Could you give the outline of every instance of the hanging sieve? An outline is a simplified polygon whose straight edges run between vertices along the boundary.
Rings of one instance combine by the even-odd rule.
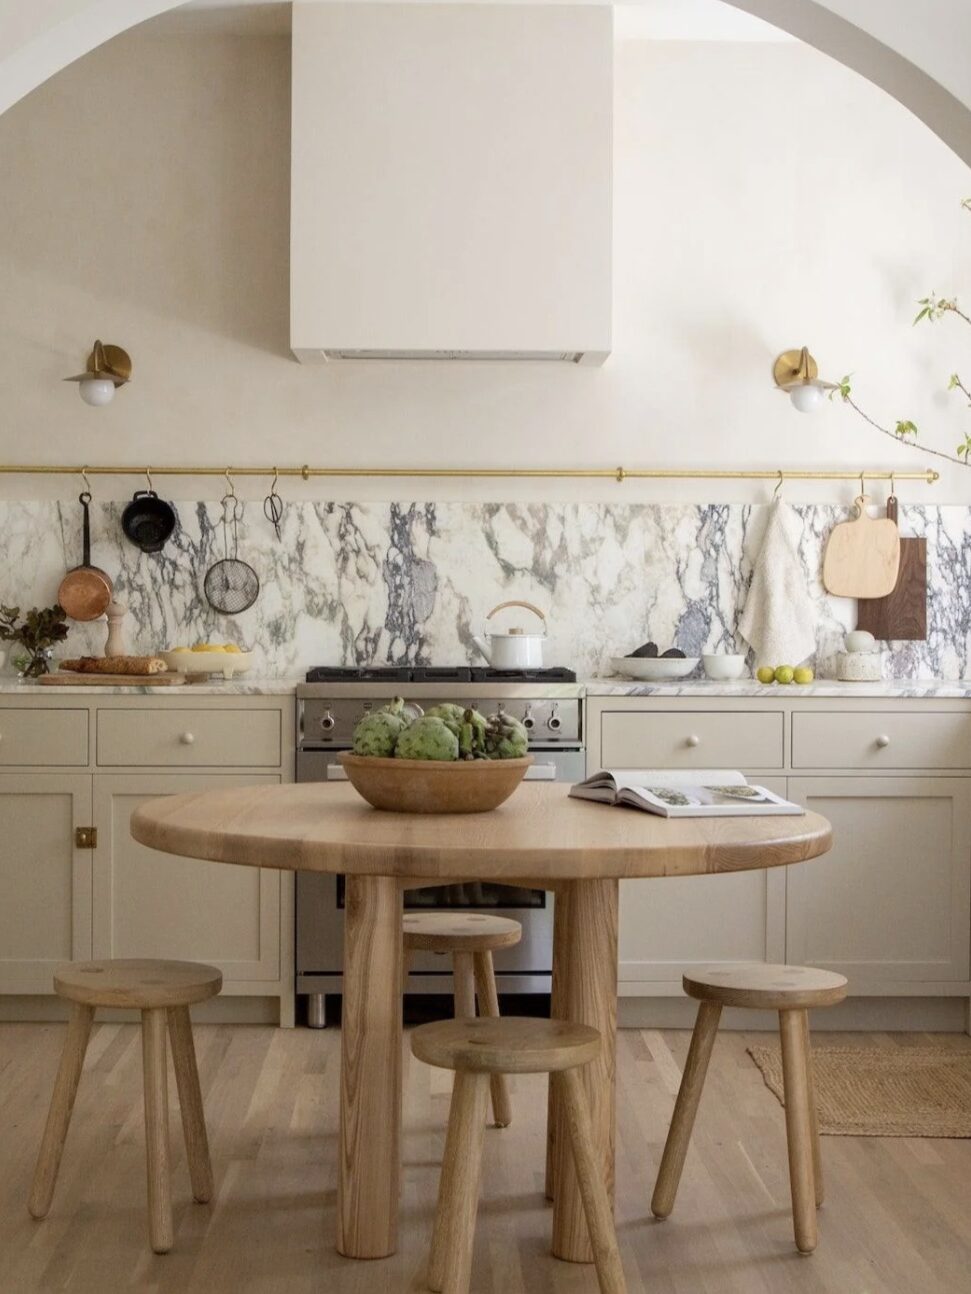
[[[211,608],[224,615],[236,615],[250,608],[259,596],[260,584],[256,571],[247,563],[238,558],[238,526],[243,514],[243,502],[237,497],[230,481],[230,491],[222,498],[222,521],[224,545],[224,558],[211,565],[204,578],[204,591]],[[232,528],[232,556],[230,556],[229,529]]]

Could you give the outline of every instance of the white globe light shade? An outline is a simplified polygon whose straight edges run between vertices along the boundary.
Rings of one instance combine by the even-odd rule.
[[[79,384],[80,397],[88,404],[96,407],[105,406],[113,400],[115,392],[115,385],[110,379],[93,377],[81,380]]]
[[[818,406],[823,397],[823,390],[818,386],[812,383],[806,383],[792,387],[789,392],[790,398],[793,405],[798,411],[805,413],[813,412]]]

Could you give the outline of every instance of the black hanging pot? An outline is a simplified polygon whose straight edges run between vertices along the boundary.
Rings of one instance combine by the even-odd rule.
[[[146,553],[159,552],[172,535],[177,523],[177,515],[171,504],[159,498],[153,489],[136,492],[122,514],[122,527],[125,535],[134,545]]]

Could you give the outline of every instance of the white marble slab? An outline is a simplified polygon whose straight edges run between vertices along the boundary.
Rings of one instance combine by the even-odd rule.
[[[66,685],[54,687],[12,677],[0,677],[0,695],[12,695],[28,697],[44,696],[52,698],[67,695],[84,695],[96,700],[101,697],[115,695],[144,695],[172,697],[184,703],[200,696],[223,696],[230,697],[293,696],[302,678],[259,678],[249,676],[229,681],[200,682],[182,685],[157,687],[134,685]]]
[[[754,680],[742,680],[735,682],[718,682],[699,680],[655,684],[613,677],[583,680],[584,694],[589,697],[682,697],[692,699],[753,697],[761,699],[779,699],[787,703],[813,698],[956,699],[971,699],[971,680],[946,681],[933,679],[923,679],[852,683],[820,678],[806,685],[763,685]]]
[[[286,504],[279,542],[256,501],[247,503],[239,534],[239,552],[258,572],[262,589],[254,608],[236,617],[219,616],[208,606],[202,588],[205,570],[225,553],[218,502],[176,501],[181,526],[161,555],[144,555],[124,538],[120,526],[121,502],[97,502],[93,510],[93,560],[115,579],[118,598],[129,605],[128,648],[138,654],[212,638],[253,648],[260,675],[297,675],[316,663],[469,663],[479,660],[472,639],[487,612],[500,601],[521,597],[539,605],[549,617],[548,663],[567,665],[588,676],[605,672],[610,657],[625,654],[647,639],[694,654],[738,649],[735,631],[764,522],[766,507],[745,505],[506,504],[410,502],[361,504],[330,502]],[[892,644],[886,660],[889,677],[958,679],[971,674],[971,507],[920,505],[901,508],[902,530],[928,538],[929,624],[927,642]],[[80,509],[72,494],[66,503],[0,501],[0,601],[25,607],[53,603],[64,570],[80,561]],[[832,675],[845,630],[853,624],[856,603],[827,596],[818,580],[823,544],[833,524],[849,515],[844,508],[803,505],[801,554],[818,616],[816,673]],[[75,626],[61,655],[102,652],[105,625]]]

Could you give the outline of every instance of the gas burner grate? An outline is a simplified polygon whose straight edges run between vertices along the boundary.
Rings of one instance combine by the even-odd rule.
[[[411,672],[411,681],[417,683],[434,683],[443,682],[466,683],[472,681],[473,671],[469,666],[445,667],[422,666],[413,668]]]
[[[526,670],[502,670],[485,667],[456,666],[452,667],[373,665],[369,666],[325,666],[311,668],[306,675],[306,683],[347,682],[459,683],[480,682],[513,683],[576,682],[576,672],[562,667]]]
[[[485,667],[473,667],[471,671],[472,682],[505,682],[509,683],[520,682],[526,683],[535,682],[576,682],[576,672],[563,667],[555,667],[535,669],[522,669],[504,670]]]

